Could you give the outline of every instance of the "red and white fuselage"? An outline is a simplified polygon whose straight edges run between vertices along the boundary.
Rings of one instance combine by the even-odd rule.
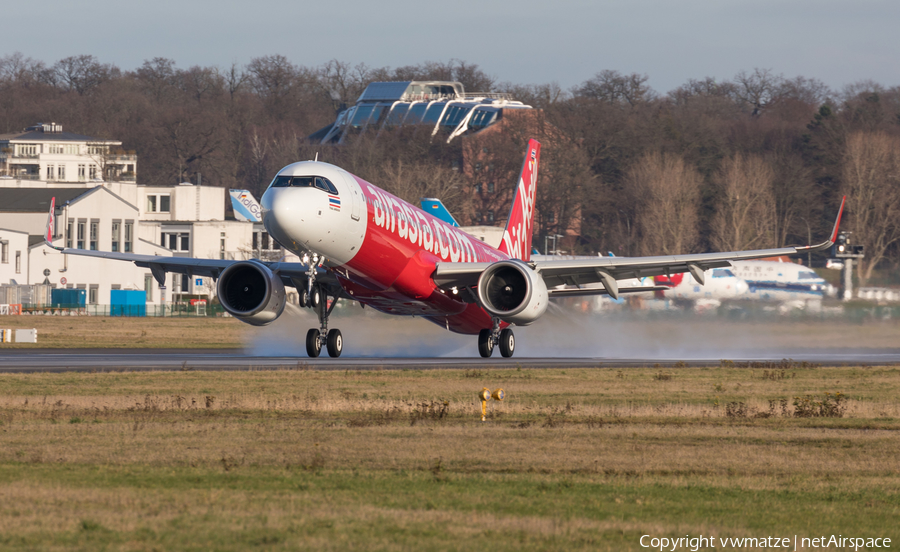
[[[441,290],[431,278],[438,262],[464,263],[501,261],[512,257],[498,250],[339,167],[322,162],[306,161],[289,165],[281,170],[275,178],[315,176],[327,179],[337,190],[336,194],[316,187],[272,186],[262,196],[263,219],[268,232],[286,248],[301,256],[308,251],[324,257],[346,293],[355,300],[385,313],[422,316],[457,333],[474,334],[492,325],[492,317],[476,303],[464,301],[461,295]],[[530,250],[532,194],[520,193],[523,220],[519,227],[510,224],[514,235],[507,234],[501,248],[508,244],[520,252]],[[528,234],[528,243],[515,239]]]

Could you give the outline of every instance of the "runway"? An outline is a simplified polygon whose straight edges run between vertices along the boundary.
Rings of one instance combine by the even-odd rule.
[[[476,357],[401,357],[397,358],[367,357],[313,358],[293,356],[264,356],[247,354],[243,349],[22,349],[0,350],[0,372],[16,373],[51,372],[175,371],[183,370],[224,371],[247,370],[347,370],[520,368],[524,369],[645,367],[720,366],[723,359],[752,367],[776,367],[786,358],[795,364],[806,363],[822,365],[900,365],[900,348],[868,349],[809,349],[775,350],[715,358],[610,358],[598,357],[576,358],[533,358],[525,357],[503,358],[498,355],[487,359]]]

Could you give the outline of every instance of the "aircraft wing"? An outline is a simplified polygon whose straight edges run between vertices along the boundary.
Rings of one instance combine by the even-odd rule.
[[[837,237],[840,220],[846,199],[844,197],[833,230],[828,240],[816,245],[744,251],[645,257],[602,257],[587,259],[533,261],[527,264],[541,276],[549,289],[563,285],[580,287],[586,284],[602,283],[610,296],[617,298],[620,291],[617,284],[617,280],[690,272],[696,281],[702,285],[704,281],[704,270],[731,266],[731,261],[746,260],[821,251],[831,248]],[[433,275],[434,281],[441,287],[446,289],[476,286],[481,273],[492,263],[439,263]],[[643,289],[650,292],[654,289],[649,287]]]
[[[217,278],[228,267],[236,263],[247,261],[224,260],[137,254],[117,252],[110,252],[57,247],[52,242],[52,231],[55,214],[55,198],[52,198],[45,236],[45,243],[51,248],[64,254],[133,262],[136,266],[150,269],[154,277],[163,286],[167,272]],[[266,266],[282,279],[285,284],[296,287],[304,287],[310,266],[305,263],[274,262],[254,260]],[[316,269],[316,281],[328,285],[338,285],[335,276],[326,268],[319,265]]]

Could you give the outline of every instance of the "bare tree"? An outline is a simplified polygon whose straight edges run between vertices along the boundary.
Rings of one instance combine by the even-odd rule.
[[[167,58],[156,57],[150,60],[145,60],[141,67],[136,70],[134,75],[138,82],[141,89],[158,103],[160,103],[170,95],[169,92],[176,84],[176,72],[175,61]]]
[[[231,101],[234,102],[236,95],[243,90],[249,79],[249,77],[247,73],[238,69],[237,63],[232,63],[226,71],[224,71],[223,77],[225,82],[225,86]]]
[[[692,252],[698,243],[699,229],[698,230],[701,175],[680,156],[656,152],[650,152],[643,155],[627,172],[625,182],[636,208],[636,223],[641,235],[641,252],[646,255],[680,254]]]
[[[646,83],[649,77],[635,73],[625,75],[615,70],[603,70],[574,90],[576,96],[595,99],[614,104],[626,104],[633,107],[637,104],[655,99],[656,95]]]
[[[247,65],[247,70],[251,77],[250,81],[257,94],[264,98],[281,98],[288,95],[298,75],[298,68],[291,63],[284,55],[272,55],[255,58]]]
[[[784,80],[780,75],[773,75],[770,70],[757,68],[751,73],[742,71],[735,76],[733,92],[736,98],[748,106],[753,116],[758,116],[774,99]]]
[[[440,198],[451,212],[461,212],[465,182],[458,172],[444,167],[435,167],[427,163],[404,164],[402,160],[390,160],[382,167],[382,175],[378,180],[379,186],[412,204],[418,204],[420,199],[424,197],[431,197]]]
[[[719,194],[718,205],[711,221],[710,243],[718,250],[732,251],[773,246],[775,241],[776,213],[773,186],[775,174],[769,163],[759,156],[738,153],[724,162],[717,179]]]
[[[821,212],[823,204],[820,191],[816,189],[813,170],[804,164],[801,156],[795,152],[788,150],[776,152],[773,162],[775,177],[773,188],[776,215],[775,247],[783,247],[788,244],[788,238],[791,234],[803,236],[806,243],[810,243],[814,234],[819,235],[823,229],[818,222],[821,218]]]
[[[513,100],[517,100],[538,109],[548,109],[570,99],[571,95],[562,89],[557,82],[553,82],[548,84],[530,85],[520,85],[506,82],[499,85],[499,90],[509,95]]]
[[[850,215],[847,226],[853,233],[853,242],[864,246],[866,257],[858,263],[858,276],[863,285],[871,276],[874,268],[885,256],[891,246],[900,241],[900,139],[882,132],[857,132],[848,135],[844,164],[844,190],[848,197],[848,208]]]
[[[119,76],[120,72],[118,68],[109,64],[101,64],[93,55],[79,55],[65,58],[59,61],[52,67],[52,71],[59,85],[67,90],[74,91],[80,95],[87,94],[102,83]]]
[[[445,62],[426,62],[418,65],[398,67],[393,72],[389,80],[432,80],[455,81],[462,83],[466,91],[473,92],[485,92],[493,89],[495,79],[486,74],[478,65],[454,59]]]
[[[38,80],[41,75],[47,71],[47,69],[43,62],[25,56],[20,52],[17,52],[0,58],[0,80],[11,82],[25,83],[25,82]]]
[[[221,76],[216,68],[206,68],[196,66],[184,71],[178,71],[177,76],[178,85],[184,93],[198,102],[209,101],[216,99],[225,93],[225,78]]]
[[[320,83],[323,89],[322,93],[326,95],[329,101],[333,101],[335,112],[339,112],[347,106],[353,104],[373,78],[373,72],[364,64],[359,64],[355,66],[336,60],[331,60],[322,66],[320,70]]]

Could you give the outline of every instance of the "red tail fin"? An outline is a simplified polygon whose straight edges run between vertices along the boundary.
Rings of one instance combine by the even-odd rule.
[[[540,154],[540,143],[533,139],[529,141],[523,166],[515,193],[511,210],[499,249],[511,257],[526,261],[530,259],[532,240],[535,194]]]

